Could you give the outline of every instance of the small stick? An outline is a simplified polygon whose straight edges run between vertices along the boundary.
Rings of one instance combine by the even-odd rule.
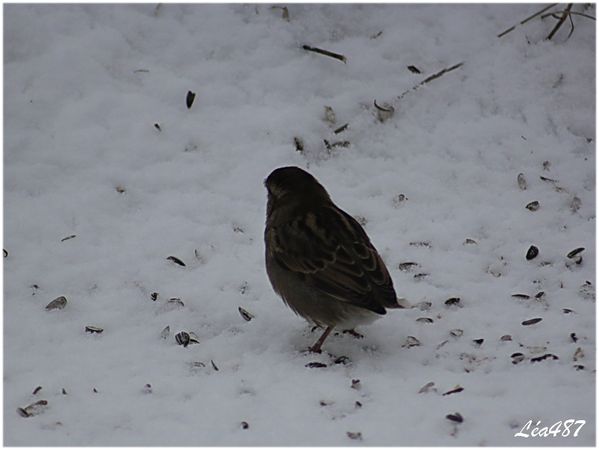
[[[552,38],[562,25],[565,21],[568,16],[569,16],[569,12],[573,5],[574,4],[570,3],[563,12],[561,17],[556,25],[546,39],[551,40]]]
[[[512,31],[518,26],[526,23],[544,12],[558,5],[558,3],[554,3],[546,7],[534,14],[528,17],[519,23],[509,28],[498,35],[497,37],[500,38]]]
[[[415,86],[407,90],[400,95],[397,99],[399,100],[403,98],[407,94],[418,89],[424,85],[440,77],[445,74],[457,69],[463,66],[464,62],[462,62],[450,67],[442,70],[428,77]]]
[[[541,19],[551,16],[557,19],[561,18],[557,15],[566,11],[555,11],[557,12],[553,12],[545,14],[541,16]],[[573,15],[577,15],[588,18],[589,19],[596,20],[596,18],[592,16],[582,13],[574,11],[569,11],[569,13],[567,14]]]
[[[341,61],[345,64],[347,60],[345,56],[325,50],[307,45],[303,45],[302,48],[305,50],[328,56]]]

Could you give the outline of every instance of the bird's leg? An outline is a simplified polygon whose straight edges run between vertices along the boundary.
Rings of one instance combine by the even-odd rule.
[[[321,353],[321,347],[328,336],[332,331],[334,327],[330,326],[326,328],[326,329],[322,335],[319,339],[314,345],[309,348],[309,351],[315,353]]]

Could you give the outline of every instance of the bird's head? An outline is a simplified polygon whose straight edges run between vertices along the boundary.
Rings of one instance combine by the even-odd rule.
[[[299,167],[290,166],[276,169],[265,179],[264,184],[268,192],[268,212],[270,213],[275,206],[284,199],[290,203],[300,202],[303,200],[313,202],[325,201],[329,202],[330,198],[324,187],[310,174]]]

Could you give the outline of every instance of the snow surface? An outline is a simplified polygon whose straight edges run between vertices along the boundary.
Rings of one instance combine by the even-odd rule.
[[[6,445],[593,445],[595,441],[595,23],[578,15],[571,38],[567,21],[552,41],[544,40],[556,19],[535,19],[498,40],[497,34],[539,9],[542,5],[288,5],[289,20],[269,5],[5,5],[4,246],[10,254],[4,261],[4,429]],[[263,260],[263,233],[266,193],[261,183],[271,170],[285,164],[307,168],[325,185],[338,205],[366,222],[365,228],[386,261],[399,294],[413,303],[432,302],[431,310],[401,309],[360,330],[364,340],[341,334],[329,337],[322,356],[304,352],[320,336],[277,299],[266,278]],[[513,438],[529,419],[547,426],[566,418],[587,420],[577,438]],[[436,72],[463,61],[465,65],[396,100],[400,94]],[[38,415],[24,419],[15,411],[42,398],[49,402]],[[396,114],[381,124],[372,102],[393,104]],[[301,49],[303,43],[345,55],[347,63]],[[174,333],[193,330],[201,343],[178,346]],[[64,310],[45,311],[46,303],[63,294],[69,301]],[[582,265],[569,264],[567,252],[584,246]],[[336,124],[324,120],[324,106],[334,108]],[[541,251],[529,262],[524,254],[532,243]],[[455,426],[445,415],[460,412],[464,422]],[[256,317],[248,323],[238,314],[239,305]],[[189,110],[184,103],[189,89],[198,95]],[[168,308],[171,296],[182,299],[184,308]],[[351,142],[327,150],[322,140]],[[102,335],[85,333],[88,324],[104,328]],[[446,307],[444,301],[458,296],[462,307]],[[402,262],[419,263],[410,272],[397,269]],[[419,339],[421,346],[404,346],[409,335]],[[518,188],[517,174],[526,176],[527,190]],[[304,152],[295,151],[294,137],[303,139]],[[518,351],[526,358],[514,365],[510,356]],[[539,200],[539,211],[529,211],[524,205]],[[332,363],[341,355],[349,357],[349,365]],[[522,321],[539,317],[542,322],[524,327]],[[436,383],[429,393],[418,393],[430,381]],[[185,268],[166,259],[169,255],[183,260]],[[530,362],[547,353],[560,358]],[[331,131],[346,123],[350,128],[336,135]],[[167,324],[171,330],[167,340],[159,336]],[[461,338],[449,335],[451,329],[463,329]],[[305,367],[315,361],[329,365],[324,368]],[[514,293],[529,294],[531,299],[513,298]],[[465,390],[445,396],[458,384]],[[346,432],[362,434],[353,441]]]

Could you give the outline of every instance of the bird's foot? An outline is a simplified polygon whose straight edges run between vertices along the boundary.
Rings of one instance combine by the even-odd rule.
[[[350,330],[343,330],[344,335],[345,334],[349,334],[355,338],[358,339],[363,339],[364,337],[365,336],[357,332],[353,329]]]

